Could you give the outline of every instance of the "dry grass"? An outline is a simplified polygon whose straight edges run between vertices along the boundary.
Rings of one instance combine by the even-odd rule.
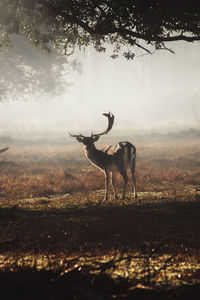
[[[8,200],[21,199],[29,197],[38,197],[69,193],[84,192],[95,190],[99,190],[104,188],[104,177],[102,173],[88,162],[79,144],[75,146],[66,148],[58,147],[49,147],[41,148],[37,147],[31,148],[26,147],[22,148],[13,148],[6,153],[1,155],[0,168],[1,168],[0,185],[0,196],[1,200]],[[200,177],[199,165],[200,167],[200,144],[196,143],[189,145],[185,144],[174,145],[176,144],[137,145],[138,154],[137,163],[137,184],[139,192],[150,191],[169,191],[178,190],[194,187],[198,188]],[[118,183],[121,189],[121,178],[119,178]],[[129,183],[129,191],[132,189]]]
[[[103,197],[104,181],[103,174],[88,162],[80,145],[66,148],[62,147],[28,148],[30,147],[13,148],[1,155],[0,168],[0,269],[4,271],[31,268],[46,270],[60,270],[64,272],[78,268],[84,264],[96,265],[114,260],[120,262],[116,268],[108,268],[110,272],[117,271],[119,276],[128,276],[137,283],[144,282],[153,285],[172,284],[177,285],[185,282],[192,283],[200,283],[199,269],[200,217],[199,189],[200,171],[200,142],[188,144],[137,144],[137,182],[139,194],[138,200],[132,199],[130,183],[128,188],[127,201],[114,201],[112,195],[107,203],[98,204]],[[119,178],[119,189],[123,188]]]

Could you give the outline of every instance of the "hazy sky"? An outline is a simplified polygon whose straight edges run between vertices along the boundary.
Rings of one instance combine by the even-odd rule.
[[[136,129],[165,128],[176,129],[177,127],[193,127],[198,125],[193,112],[191,102],[195,105],[197,113],[200,117],[200,106],[199,102],[200,90],[199,80],[200,76],[200,45],[180,42],[169,45],[175,51],[175,55],[165,51],[161,51],[151,55],[138,56],[132,61],[128,61],[123,58],[114,60],[109,57],[109,53],[101,54],[96,53],[93,49],[88,49],[84,52],[76,52],[75,56],[68,58],[71,60],[76,57],[82,63],[82,73],[74,72],[67,75],[66,80],[73,82],[73,86],[57,96],[49,95],[48,100],[43,98],[33,102],[13,101],[0,103],[0,117],[1,133],[6,132],[12,129],[27,130],[44,130],[47,128],[53,130],[57,129],[63,131],[68,130],[85,132],[105,127],[106,123],[105,117],[101,116],[103,112],[111,111],[115,116],[115,128],[138,128]],[[33,51],[41,51],[37,49]],[[37,59],[36,55],[33,59]]]

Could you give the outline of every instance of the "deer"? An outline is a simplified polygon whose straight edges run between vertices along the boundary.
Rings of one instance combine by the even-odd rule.
[[[0,153],[2,153],[8,150],[10,148],[8,147],[0,149]]]
[[[136,163],[136,147],[128,141],[122,141],[115,145],[111,145],[107,146],[100,150],[95,147],[95,142],[97,142],[101,136],[105,135],[112,129],[114,121],[114,116],[111,112],[102,114],[108,118],[108,125],[106,130],[100,133],[95,134],[91,133],[91,136],[85,136],[80,133],[79,135],[69,133],[70,137],[76,138],[76,140],[84,145],[86,157],[92,164],[104,172],[105,178],[105,193],[103,201],[108,200],[108,190],[110,178],[113,188],[114,194],[114,198],[118,200],[118,196],[116,188],[115,174],[118,172],[122,177],[124,182],[123,187],[122,200],[126,199],[125,198],[127,185],[128,181],[127,170],[130,169],[131,173],[134,192],[134,197],[137,198],[135,169]]]

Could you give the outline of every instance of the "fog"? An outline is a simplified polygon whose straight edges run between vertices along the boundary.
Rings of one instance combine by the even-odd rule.
[[[61,135],[66,135],[66,131],[79,132],[87,134],[93,131],[105,128],[107,120],[101,114],[110,110],[115,116],[114,133],[120,130],[130,130],[135,133],[147,131],[160,131],[171,132],[199,127],[198,118],[200,114],[199,96],[200,92],[199,80],[200,76],[200,66],[199,43],[192,44],[179,42],[168,45],[176,54],[165,51],[158,51],[152,55],[141,55],[141,51],[137,53],[134,61],[127,61],[124,57],[114,60],[110,58],[109,50],[105,53],[98,53],[88,47],[84,52],[76,51],[71,57],[57,56],[49,56],[38,49],[32,48],[20,37],[15,36],[13,48],[0,53],[0,63],[7,61],[7,71],[1,68],[0,89],[1,93],[0,112],[0,136],[31,136],[40,132],[50,135],[57,132]],[[8,57],[14,58],[16,54],[18,58],[17,62],[9,62]],[[37,71],[44,61],[43,71]],[[28,76],[21,78],[28,69]],[[54,67],[50,67],[53,59]],[[56,62],[58,66],[55,72]],[[13,76],[7,76],[7,72]]]

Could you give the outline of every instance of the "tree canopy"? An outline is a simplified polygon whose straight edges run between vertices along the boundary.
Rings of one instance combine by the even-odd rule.
[[[57,50],[52,50],[51,55],[47,55],[37,48],[31,46],[24,38],[12,33],[10,40],[13,46],[1,52],[0,57],[1,72],[0,81],[0,101],[12,99],[15,100],[21,99],[26,100],[33,100],[41,97],[46,98],[62,94],[62,93],[68,91],[72,84],[69,76],[73,70],[74,71],[81,73],[81,64],[74,58],[69,60],[68,57],[61,55]]]
[[[171,51],[168,42],[181,41],[191,42],[200,40],[200,4],[199,0],[183,1],[179,0],[170,1],[158,0],[53,0],[1,0],[0,5],[1,38],[0,47],[6,47],[10,45],[9,34],[14,33],[25,36],[33,45],[40,47],[47,52],[51,52],[51,46],[62,49],[66,55],[72,53],[76,47],[83,49],[91,44],[99,52],[105,51],[109,44],[112,45],[112,57],[116,59],[123,48],[122,54],[128,59],[133,58],[139,47],[145,53],[151,53],[161,49],[167,49]]]

